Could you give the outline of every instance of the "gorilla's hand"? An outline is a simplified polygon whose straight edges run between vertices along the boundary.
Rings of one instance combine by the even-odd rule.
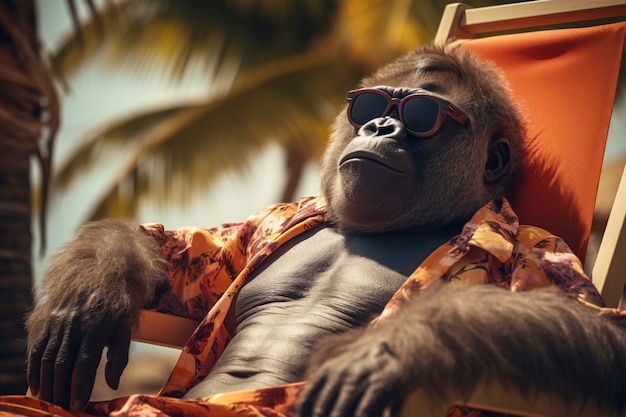
[[[42,399],[81,410],[89,399],[93,386],[96,372],[104,347],[108,347],[105,375],[108,385],[116,390],[123,370],[126,366],[132,328],[136,325],[141,308],[153,299],[156,286],[166,283],[167,269],[156,243],[137,228],[118,221],[102,221],[89,224],[82,228],[75,239],[55,256],[41,283],[37,305],[28,318],[28,380],[31,391]]]
[[[352,331],[325,339],[311,359],[310,384],[302,394],[300,406],[301,417],[312,417],[350,415],[357,417],[380,416],[384,407],[397,403],[413,390],[418,390],[420,405],[428,410],[444,408],[456,402],[468,402],[477,388],[482,393],[492,390],[492,383],[517,392],[529,400],[539,393],[551,396],[551,400],[570,405],[577,400],[621,416],[625,408],[626,333],[620,324],[599,315],[596,311],[569,297],[561,290],[550,288],[516,293],[491,285],[434,284],[395,314],[364,330]]]
[[[320,367],[311,374],[307,388],[302,394],[299,412],[301,417],[341,417],[345,416],[374,417],[381,416],[385,408],[404,397],[409,387],[407,379],[406,364],[398,353],[385,340],[376,340],[373,344],[363,343],[362,339],[356,343],[337,343],[342,347],[353,346],[335,356],[329,352],[324,352],[325,355],[330,354]],[[346,335],[332,338],[341,338]]]
[[[104,347],[108,346],[108,361],[106,367],[106,381],[114,390],[118,387],[120,376],[127,363],[131,332],[130,312],[124,311],[114,312],[97,301],[95,305],[87,301],[83,305],[80,300],[88,300],[89,296],[85,294],[78,295],[66,305],[56,306],[45,304],[37,308],[30,317],[28,359],[28,380],[32,393],[45,400],[54,402],[66,408],[70,406],[75,409],[81,409],[89,399],[94,383],[96,372]]]

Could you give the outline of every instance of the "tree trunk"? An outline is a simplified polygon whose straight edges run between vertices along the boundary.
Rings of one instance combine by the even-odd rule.
[[[25,151],[14,138],[3,129],[0,133],[0,340],[0,394],[26,393],[25,352],[25,340],[26,336],[23,324],[24,315],[32,303],[31,290],[32,286],[31,269],[31,239],[30,174],[29,152]]]
[[[307,156],[293,149],[288,149],[286,155],[286,160],[287,180],[283,188],[282,195],[279,201],[284,202],[291,202],[294,200],[295,194],[300,183],[305,166],[308,160]]]
[[[51,81],[40,58],[36,32],[35,10],[32,0],[1,0],[0,5],[0,394],[24,394],[27,388],[26,379],[26,333],[24,327],[24,316],[32,304],[31,243],[31,198],[30,163],[35,157],[42,165],[42,214],[44,210],[49,173],[52,141],[58,124],[58,104]]]

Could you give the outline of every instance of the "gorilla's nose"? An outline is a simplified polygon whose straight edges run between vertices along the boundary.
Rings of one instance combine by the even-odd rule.
[[[406,131],[402,122],[395,118],[388,116],[383,117],[379,117],[371,120],[362,126],[359,130],[359,134],[362,136],[377,136],[391,138],[398,140],[403,139],[406,135]]]

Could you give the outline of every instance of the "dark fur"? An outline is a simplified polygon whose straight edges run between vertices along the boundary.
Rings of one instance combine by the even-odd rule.
[[[508,388],[521,391],[531,399],[539,393],[553,395],[568,404],[574,400],[595,404],[604,415],[621,415],[626,406],[626,334],[624,325],[601,316],[595,311],[568,297],[560,290],[546,289],[515,293],[490,285],[441,284],[427,290],[396,315],[369,329],[362,329],[329,338],[322,343],[312,359],[309,373],[311,394],[335,390],[355,399],[372,402],[362,415],[377,415],[382,409],[417,388],[424,388],[427,394],[441,400],[468,399],[478,382],[496,380]],[[349,403],[344,410],[332,409],[338,405],[329,401],[327,408],[312,412],[309,394],[305,393],[302,415],[329,416],[330,410],[341,415],[352,415],[359,404]]]
[[[55,255],[38,288],[37,299],[38,309],[31,314],[28,320],[29,329],[38,322],[38,316],[46,316],[52,311],[45,311],[49,300],[54,300],[55,305],[82,307],[86,311],[99,311],[113,318],[125,316],[133,326],[137,325],[139,312],[143,306],[152,302],[156,287],[166,279],[167,266],[155,241],[139,230],[137,226],[114,220],[104,220],[90,223],[81,228],[74,240]]]

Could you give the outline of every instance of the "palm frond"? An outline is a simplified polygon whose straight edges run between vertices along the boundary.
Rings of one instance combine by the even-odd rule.
[[[418,15],[426,10],[430,10],[430,2],[421,0],[398,0],[390,2],[385,0],[360,0],[345,2],[341,19],[342,25],[338,28],[345,39],[344,43],[350,45],[350,50],[357,62],[361,62],[371,70],[409,50],[413,49],[432,37],[419,25]]]
[[[104,150],[125,149],[128,154],[116,180],[97,206],[95,216],[133,216],[140,202],[173,203],[186,203],[197,189],[207,189],[221,176],[227,173],[243,173],[259,152],[272,142],[312,159],[317,159],[325,147],[330,122],[343,102],[344,93],[362,74],[358,70],[337,59],[316,53],[312,53],[272,64],[251,73],[226,94],[203,103],[166,109],[154,114],[144,114],[114,126],[91,138],[66,164],[60,175],[65,179],[76,178],[78,169],[87,169],[96,156],[101,157]],[[134,133],[129,141],[122,140],[122,133]]]
[[[184,105],[169,106],[163,109],[144,112],[138,115],[134,115],[119,121],[92,134],[81,142],[54,172],[53,195],[59,195],[63,193],[86,173],[94,168],[94,166],[103,156],[113,152],[127,152],[150,130],[167,120],[176,117],[193,106],[188,103]]]
[[[328,31],[337,6],[337,0],[307,0],[299,2],[267,0],[244,1],[238,0],[190,0],[186,1],[168,0],[139,1],[139,0],[121,2],[114,7],[107,7],[100,11],[99,18],[90,20],[83,25],[80,32],[82,36],[71,36],[64,41],[53,60],[54,66],[61,74],[70,75],[95,56],[101,57],[105,65],[112,68],[126,67],[139,75],[159,69],[178,81],[192,69],[200,71],[210,79],[216,79],[225,70],[254,68],[268,61],[302,53]]]

